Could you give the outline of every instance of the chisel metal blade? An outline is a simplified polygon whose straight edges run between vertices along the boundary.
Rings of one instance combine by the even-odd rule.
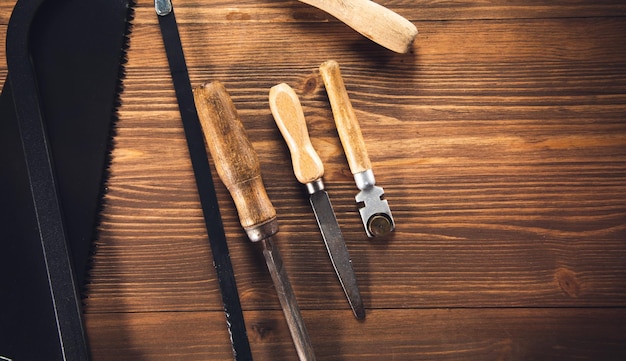
[[[325,244],[333,266],[346,296],[354,314],[357,319],[365,319],[365,312],[349,253],[346,246],[328,195],[325,190],[321,189],[310,195],[309,199]]]
[[[271,276],[280,303],[294,343],[299,359],[305,361],[314,361],[315,357],[309,336],[301,315],[300,309],[297,302],[294,292],[283,264],[282,258],[278,250],[274,245],[271,236],[262,240],[263,252],[268,270]]]

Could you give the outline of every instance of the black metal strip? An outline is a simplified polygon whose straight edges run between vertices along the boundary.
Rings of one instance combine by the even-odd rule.
[[[181,115],[204,217],[213,256],[229,331],[235,360],[239,361],[252,360],[252,356],[246,330],[242,311],[233,271],[214,185],[201,128],[196,109],[185,59],[173,8],[168,14],[158,16],[159,22]]]
[[[11,86],[16,116],[22,141],[25,163],[27,170],[38,231],[43,251],[58,333],[60,350],[63,360],[85,361],[89,359],[89,353],[82,321],[80,303],[71,263],[70,254],[59,201],[45,127],[40,109],[39,94],[36,77],[30,55],[29,44],[30,27],[36,13],[43,1],[39,0],[28,1],[22,0],[15,5],[7,30],[7,64],[10,75],[8,79]],[[32,345],[36,345],[37,341],[33,340]]]
[[[85,281],[100,201],[107,156],[121,82],[122,64],[134,1],[130,0],[19,0],[15,6],[7,33],[7,62],[10,73],[0,95],[0,244],[0,263],[4,271],[0,273],[0,359],[82,361],[88,359],[85,333],[80,318],[81,299],[77,297]]]

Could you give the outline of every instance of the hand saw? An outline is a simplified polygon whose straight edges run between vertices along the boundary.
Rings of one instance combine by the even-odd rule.
[[[121,86],[122,67],[132,13],[133,0],[19,0],[15,6],[7,30],[7,62],[9,73],[0,97],[0,223],[0,290],[0,359],[21,360],[89,360],[89,351],[83,326],[79,290],[84,281],[101,198],[110,142]]]

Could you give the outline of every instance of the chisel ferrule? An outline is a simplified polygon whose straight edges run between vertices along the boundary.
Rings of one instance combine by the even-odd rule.
[[[320,191],[324,190],[324,185],[322,180],[321,178],[314,181],[305,184],[306,189],[308,193],[310,195]]]
[[[272,236],[278,232],[278,223],[276,219],[273,219],[267,222],[249,227],[244,228],[245,231],[249,239],[253,242],[257,242],[268,238]]]

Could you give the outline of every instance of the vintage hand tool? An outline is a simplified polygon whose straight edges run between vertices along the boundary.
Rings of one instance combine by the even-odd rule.
[[[194,89],[194,97],[205,138],[219,176],[231,194],[238,212],[241,224],[252,242],[261,242],[266,263],[275,287],[300,360],[315,360],[312,346],[293,291],[278,250],[274,245],[271,237],[277,233],[278,227],[275,210],[267,194],[262,181],[258,157],[248,138],[229,94],[220,82],[205,83]]]
[[[7,29],[6,49],[8,76],[0,96],[0,263],[0,360],[49,360],[84,361],[89,359],[89,348],[82,321],[80,290],[84,289],[101,201],[116,113],[124,70],[123,66],[134,2],[127,0],[112,1],[108,0],[18,0],[14,8]]]
[[[355,198],[359,207],[359,212],[368,237],[383,236],[395,230],[395,224],[387,201],[384,197],[383,188],[375,186],[375,180],[370,159],[367,152],[359,124],[347,93],[337,62],[331,60],[322,64],[319,68],[330,102],[335,122],[350,168],[355,180],[356,184],[360,191]]]
[[[417,34],[417,29],[410,21],[389,9],[370,0],[298,0],[304,3],[318,8],[326,12],[335,17],[366,37],[379,44],[393,51],[400,53],[405,53],[409,51],[414,40]]]
[[[231,341],[234,359],[238,361],[247,361],[252,360],[251,352],[235,278],[215,190],[199,120],[197,114],[183,50],[173,7],[170,0],[155,0],[155,10],[158,16],[159,23],[177,99],[199,196],[213,258],[213,262],[216,272]],[[214,141],[209,138],[206,142],[210,143]]]
[[[365,319],[365,312],[350,257],[328,195],[324,188],[322,177],[324,173],[324,168],[321,160],[311,143],[309,136],[303,111],[299,100],[294,90],[288,84],[282,83],[270,88],[269,99],[270,107],[275,120],[290,150],[294,172],[299,182],[305,185],[310,197],[309,199],[314,212],[328,252],[334,268],[354,314],[357,319]]]

